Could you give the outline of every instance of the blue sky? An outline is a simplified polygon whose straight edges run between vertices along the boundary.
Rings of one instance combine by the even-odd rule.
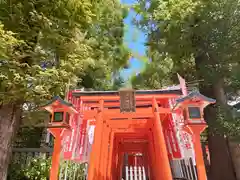
[[[130,49],[140,55],[144,55],[145,54],[145,50],[144,43],[146,38],[143,32],[142,32],[132,24],[132,20],[136,15],[136,13],[132,10],[130,10],[128,17],[125,19],[124,20],[125,25],[127,29],[124,36],[124,41]],[[122,74],[125,79],[127,79],[134,73],[140,72],[143,67],[144,67],[144,63],[137,59],[133,58],[128,61],[130,61],[130,65],[129,69],[124,70],[123,69]],[[122,3],[125,4],[131,5],[132,4],[136,1],[134,0],[121,0]]]

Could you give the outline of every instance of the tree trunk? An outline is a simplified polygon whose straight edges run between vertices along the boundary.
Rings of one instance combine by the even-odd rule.
[[[20,105],[12,104],[8,104],[4,105],[1,105],[0,108],[0,179],[2,180],[6,180],[7,176],[7,171],[10,160],[10,158],[12,151],[12,141],[18,129],[20,121],[21,115],[21,107]]]
[[[228,149],[228,148],[226,140],[223,135],[213,134],[209,134],[208,136],[208,140],[210,155],[210,180],[236,180],[236,178],[230,153]]]
[[[216,99],[217,102],[216,105],[210,105],[205,109],[204,116],[205,119],[208,124],[208,143],[210,155],[210,180],[236,180],[236,178],[232,162],[229,151],[228,150],[228,146],[224,134],[216,131],[217,117],[217,107],[218,105],[226,107],[226,98],[225,93],[223,87],[223,80],[220,76],[216,76],[216,74],[213,74],[213,76],[216,77],[214,80],[205,73],[211,70],[209,67],[213,68],[212,64],[209,64],[214,61],[208,58],[210,57],[205,54],[203,54],[195,58],[196,69],[197,73],[199,79],[204,79],[200,84],[199,88],[201,93],[206,96]],[[212,72],[214,73],[214,71],[210,71]]]
[[[231,156],[229,150],[227,141],[223,133],[220,132],[215,130],[216,126],[217,114],[218,113],[216,108],[219,105],[223,107],[226,107],[226,102],[227,104],[226,98],[223,87],[223,83],[222,79],[218,79],[213,83],[212,88],[203,90],[208,96],[216,99],[217,101],[217,105],[210,106],[206,109],[205,114],[205,118],[208,123],[209,127],[208,136],[208,142],[210,154],[210,179],[213,180],[236,180],[235,172],[234,169]]]
[[[208,128],[208,144],[210,155],[210,164],[209,179],[212,180],[236,180],[236,179],[233,166],[232,161],[225,136],[223,136],[225,135],[215,131],[215,125],[217,117],[217,113],[215,104],[206,108],[204,113],[205,119],[208,123],[209,127]],[[214,96],[209,96],[212,97]]]
[[[230,140],[229,144],[231,155],[233,163],[235,170],[237,180],[240,180],[240,144],[235,142],[231,142]]]

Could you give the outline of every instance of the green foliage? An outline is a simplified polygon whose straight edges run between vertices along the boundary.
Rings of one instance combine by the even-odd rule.
[[[120,74],[116,74],[114,78],[113,79],[113,83],[111,87],[111,90],[118,90],[124,86],[125,84],[124,80],[121,76]]]
[[[46,159],[37,158],[39,159],[33,159],[29,167],[29,169],[24,170],[24,172],[25,176],[29,179],[31,179],[38,180],[36,179],[43,180],[47,180],[49,176],[49,172],[51,161],[50,159],[44,160]]]
[[[7,31],[3,29],[3,24],[0,24],[0,45],[1,43],[0,52],[0,58],[2,59],[7,58],[11,57],[10,56],[13,52],[13,47],[18,44],[20,43],[14,36],[14,35],[11,31]],[[2,61],[1,63],[3,63]],[[1,65],[2,67],[2,64]]]
[[[148,55],[154,60],[158,62],[163,61],[166,57],[170,57],[173,61],[173,72],[178,72],[183,74],[187,72],[194,75],[195,67],[194,58],[203,53],[207,55],[209,62],[208,66],[202,67],[201,70],[205,72],[205,77],[210,81],[215,80],[216,76],[222,75],[227,76],[231,74],[229,64],[233,69],[235,66],[239,56],[239,47],[237,42],[239,41],[239,15],[238,11],[239,7],[239,2],[235,0],[227,1],[201,1],[203,0],[194,1],[182,0],[157,1],[140,0],[138,4],[135,7],[136,11],[142,15],[142,19],[136,24],[141,28],[150,36],[147,43],[148,47]],[[150,4],[144,13],[142,11],[146,6],[146,4]]]
[[[131,82],[132,82],[134,88],[139,89],[159,89],[163,87],[164,86],[169,85],[173,82],[168,78],[167,79],[167,75],[171,73],[172,62],[169,58],[168,62],[165,58],[165,61],[155,62],[147,62],[145,65],[145,69],[140,73],[136,76],[134,76],[131,78]]]
[[[42,157],[32,158],[31,157],[30,161],[28,156],[29,163],[25,165],[20,162],[24,160],[25,159],[20,159],[20,160],[11,164],[9,168],[8,175],[8,179],[11,180],[48,180],[49,178],[50,169],[51,165],[51,158],[47,158],[47,159]],[[59,179],[63,179],[65,178],[65,174],[67,175],[67,179],[84,179],[85,175],[85,164],[78,164],[71,161],[63,161],[65,162],[61,162],[60,167],[61,165],[59,172]]]
[[[14,147],[23,148],[39,148],[41,144],[42,137],[43,131],[43,127],[21,127],[18,132],[14,142]]]
[[[124,29],[123,18],[127,17],[128,8],[122,5],[116,0],[93,1],[85,0],[61,0],[53,1],[49,0],[37,1],[4,0],[0,2],[0,89],[0,104],[13,102],[19,100],[25,102],[22,123],[26,125],[33,125],[44,124],[48,119],[47,114],[43,112],[39,112],[38,105],[43,104],[55,95],[65,96],[66,87],[75,88],[91,88],[97,90],[108,90],[117,88],[112,79],[126,65],[130,55],[128,48],[124,47],[123,40]]]
[[[94,24],[90,28],[86,36],[86,37],[90,39],[90,44],[94,51],[93,55],[94,63],[90,64],[87,68],[85,72],[78,74],[83,79],[78,83],[78,87],[82,87],[91,88],[98,90],[106,90],[112,88],[112,78],[126,65],[130,55],[128,48],[124,45],[123,41],[124,29],[123,18],[127,17],[128,8],[119,4],[119,2],[115,1],[107,0],[99,3],[96,7],[96,20]]]
[[[49,159],[40,158],[40,157],[38,158],[32,158],[29,163],[25,166],[22,165],[21,162],[16,162],[11,164],[8,173],[8,179],[11,180],[48,180],[49,178],[49,170],[51,166],[51,161],[50,157]]]
[[[66,174],[67,175],[67,179],[75,179],[80,180],[85,179],[86,173],[85,174],[86,169],[85,164],[78,164],[74,162],[70,161],[65,161],[61,163],[59,178],[60,179],[65,179]]]
[[[49,113],[38,108],[38,104],[30,103],[26,103],[25,102],[24,107],[25,108],[22,114],[22,120],[21,122],[22,126],[26,126],[30,127],[33,126],[38,127],[42,127],[46,125],[46,121],[47,123],[49,120]]]
[[[0,56],[4,58],[1,63],[0,68],[1,72],[0,91],[0,102],[7,103],[17,100],[32,101],[36,103],[50,98],[54,95],[64,95],[65,89],[67,84],[75,86],[78,81],[79,86],[83,86],[95,88],[101,88],[111,83],[112,72],[117,72],[120,67],[124,66],[129,56],[128,50],[124,47],[122,42],[124,29],[123,24],[123,17],[126,16],[126,8],[121,6],[118,1],[101,1],[93,2],[86,0],[77,1],[75,0],[58,0],[53,2],[49,0],[39,1],[31,1],[7,0],[5,1],[0,1],[0,20],[5,27],[1,26],[0,43]]]
[[[1,97],[1,101],[6,102],[13,101],[17,99],[35,100],[36,96],[41,97],[38,99],[47,98],[53,93],[63,92],[64,86],[68,79],[73,76],[75,71],[80,71],[82,62],[89,56],[88,47],[84,41],[77,41],[77,36],[81,35],[81,31],[76,32],[77,25],[81,24],[83,20],[75,18],[73,13],[70,20],[77,24],[75,26],[65,22],[71,15],[64,11],[59,11],[64,7],[69,8],[74,5],[69,2],[60,1],[53,4],[51,1],[43,1],[39,2],[31,1],[25,2],[17,1],[13,2],[1,1],[1,9],[0,7],[1,20],[4,25],[4,28],[15,33],[15,37],[24,43],[14,47],[14,54],[11,54],[8,59],[8,63],[1,66],[1,74],[8,78],[6,78],[1,81],[1,91],[5,93]],[[44,69],[40,66],[47,60],[53,64],[48,68]],[[92,15],[88,14],[86,19],[89,19]],[[57,4],[57,9],[53,10],[53,7]],[[80,7],[83,3],[78,3]],[[58,58],[54,57],[57,54]]]
[[[152,61],[147,67],[145,71],[138,76],[133,78],[133,84],[144,86],[148,86],[157,88],[170,82],[174,83],[177,79],[176,73],[181,74],[187,81],[200,80],[200,88],[205,90],[210,89],[217,83],[223,81],[222,85],[224,89],[230,97],[237,96],[236,93],[239,88],[240,83],[239,68],[239,62],[240,53],[239,49],[240,41],[239,37],[240,29],[240,3],[236,0],[224,0],[220,1],[216,0],[210,1],[196,0],[155,0],[151,1],[147,0],[139,0],[134,7],[136,11],[142,17],[139,21],[135,21],[136,25],[144,31],[148,35],[147,48],[147,55]],[[239,120],[232,116],[232,110],[226,104],[224,99],[216,95],[217,101],[216,109],[217,119],[214,126],[218,129],[225,132],[226,134],[235,136],[239,131]],[[160,65],[168,63],[163,67]],[[215,94],[218,94],[216,89]]]

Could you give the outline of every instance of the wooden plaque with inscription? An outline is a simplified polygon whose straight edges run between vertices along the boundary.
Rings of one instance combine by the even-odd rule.
[[[133,89],[123,89],[119,91],[120,99],[120,112],[134,112],[136,111],[136,107],[135,92]]]

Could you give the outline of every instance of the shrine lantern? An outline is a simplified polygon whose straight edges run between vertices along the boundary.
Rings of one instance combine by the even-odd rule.
[[[205,107],[210,104],[214,104],[216,101],[201,94],[197,91],[193,91],[187,95],[176,100],[176,104],[174,108],[175,109],[181,109],[183,113],[184,119],[184,124],[187,125],[201,124],[205,124],[204,116],[203,112]]]
[[[69,122],[71,114],[76,113],[78,112],[74,109],[72,104],[68,102],[57,96],[53,98],[53,100],[43,107],[46,110],[50,113],[50,122],[48,123],[48,127],[51,128],[66,128],[70,127],[70,122]]]

